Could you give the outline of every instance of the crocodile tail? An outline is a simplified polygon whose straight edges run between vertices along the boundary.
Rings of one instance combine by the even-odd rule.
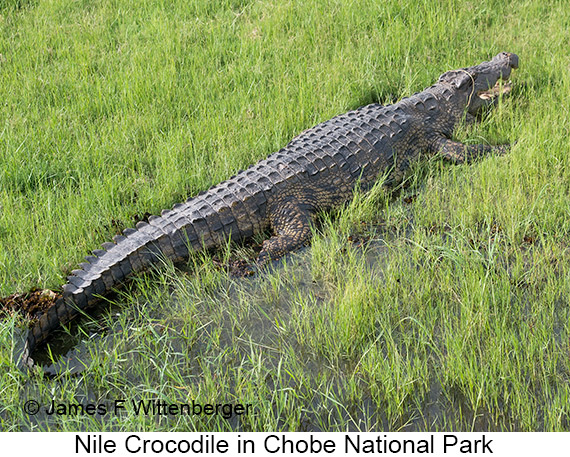
[[[57,328],[68,323],[84,310],[92,306],[113,289],[126,281],[130,276],[160,264],[165,258],[177,263],[188,258],[189,252],[222,244],[227,237],[219,222],[219,215],[200,204],[199,197],[177,205],[172,210],[164,210],[161,216],[151,216],[148,223],[139,221],[135,229],[127,229],[110,242],[104,243],[101,249],[93,251],[93,255],[86,257],[86,262],[81,264],[79,269],[73,271],[67,282],[63,287],[63,295],[41,317],[34,327],[28,331],[19,363],[20,367],[32,367],[34,363],[32,356],[36,348],[45,342]]]
[[[21,366],[33,367],[34,363],[32,357],[32,353],[36,347],[46,340],[51,334],[53,330],[57,329],[61,324],[69,322],[80,312],[80,308],[74,303],[73,306],[70,302],[72,297],[67,297],[67,299],[59,298],[54,305],[49,308],[41,317],[36,325],[28,332],[20,360]]]

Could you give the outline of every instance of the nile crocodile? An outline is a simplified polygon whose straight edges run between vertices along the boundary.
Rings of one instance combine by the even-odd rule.
[[[55,329],[67,323],[129,277],[150,267],[165,257],[175,262],[186,260],[190,251],[222,246],[229,241],[245,240],[270,228],[275,234],[264,242],[258,260],[262,264],[298,248],[311,238],[311,222],[317,213],[342,204],[350,199],[356,186],[362,189],[370,188],[381,174],[387,176],[385,186],[393,186],[401,181],[410,164],[424,156],[437,155],[456,163],[466,162],[486,153],[504,153],[509,145],[463,144],[452,140],[451,136],[458,123],[474,121],[482,108],[493,104],[500,93],[507,92],[510,86],[498,83],[509,78],[512,68],[518,68],[518,56],[511,53],[500,53],[491,60],[472,67],[445,72],[433,86],[391,105],[371,104],[335,117],[301,133],[282,149],[227,180],[155,217],[150,217],[148,223],[142,222],[106,243],[75,270],[63,287],[62,297],[42,315],[38,322],[28,333],[20,363],[29,366],[33,364],[32,351],[46,340]]]

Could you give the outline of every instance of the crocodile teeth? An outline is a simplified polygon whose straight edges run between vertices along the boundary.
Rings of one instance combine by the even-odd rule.
[[[501,81],[497,81],[497,83],[491,88],[485,91],[481,91],[477,93],[478,97],[484,100],[491,100],[497,97],[502,94],[504,95],[509,93],[512,89],[512,83],[509,79],[509,81],[505,83],[501,83]]]

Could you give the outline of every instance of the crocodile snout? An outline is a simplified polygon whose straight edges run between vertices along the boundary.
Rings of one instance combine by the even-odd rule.
[[[492,63],[493,61],[498,64],[503,64],[508,63],[509,67],[514,68],[512,69],[517,69],[519,65],[519,58],[517,54],[505,52],[502,52],[493,58]]]

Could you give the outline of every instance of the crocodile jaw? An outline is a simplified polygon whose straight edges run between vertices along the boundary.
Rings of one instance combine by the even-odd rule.
[[[491,103],[501,96],[506,95],[510,93],[512,89],[512,83],[510,80],[505,83],[502,82],[502,80],[498,80],[494,86],[487,90],[477,92],[477,96],[486,103]]]

